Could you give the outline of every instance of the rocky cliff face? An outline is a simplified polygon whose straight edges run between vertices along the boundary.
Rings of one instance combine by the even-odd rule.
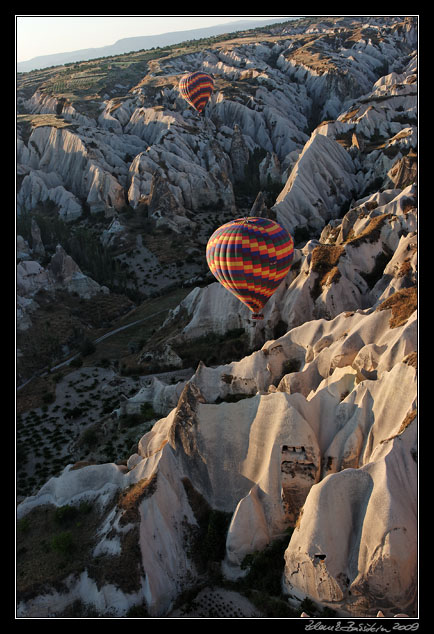
[[[83,274],[78,266],[70,256],[67,254],[59,244],[47,268],[45,269],[33,260],[26,261],[25,259],[18,264],[17,271],[17,288],[18,294],[28,297],[36,293],[40,290],[53,290],[56,288],[66,288],[84,298],[92,297],[90,296],[101,291],[101,287],[93,280]]]
[[[263,150],[260,164],[281,188],[272,210],[258,199],[264,213],[271,213],[297,238],[293,267],[264,310],[264,322],[252,323],[247,310],[217,282],[195,288],[170,314],[155,337],[173,359],[182,346],[193,348],[198,337],[244,329],[251,352],[227,363],[199,364],[190,380],[168,386],[155,379],[122,406],[138,412],[141,403],[150,403],[164,416],[141,438],[126,464],[70,465],[18,505],[18,520],[35,517],[41,509],[91,502],[97,517],[87,562],[62,580],[62,589],[49,584],[20,592],[19,616],[51,616],[79,599],[105,614],[126,615],[132,606],[143,605],[151,616],[168,616],[180,594],[202,578],[193,553],[204,507],[231,515],[220,571],[230,580],[243,578],[245,556],[263,549],[290,529],[294,531],[285,552],[281,583],[286,599],[293,605],[306,597],[343,615],[364,616],[417,612],[417,152],[417,31],[413,18],[345,18],[277,27],[265,37],[226,42],[183,56],[164,57],[120,100],[106,98],[97,119],[85,118],[63,103],[61,113],[73,129],[36,128],[18,144],[22,178],[18,201],[28,209],[60,191],[59,213],[68,219],[68,204],[86,201],[92,213],[102,209],[109,218],[127,201],[137,212],[144,204],[152,221],[177,233],[198,231],[205,204],[237,211],[237,183],[257,147]],[[204,120],[189,111],[175,90],[179,73],[199,67],[215,75],[216,89]],[[75,277],[60,249],[47,271],[41,268],[21,239],[23,298],[31,297],[29,266],[34,273],[32,284]],[[60,103],[37,92],[24,104],[32,113],[59,112]],[[105,568],[115,556],[131,563],[128,585],[120,571],[110,577]],[[158,349],[140,350],[142,358]]]
[[[233,204],[232,182],[242,174],[246,153],[257,146],[278,157],[284,172],[294,151],[301,151],[309,137],[309,128],[316,112],[317,123],[329,118],[341,118],[348,104],[376,88],[371,98],[363,97],[363,107],[353,111],[344,131],[356,129],[369,138],[376,131],[383,135],[399,132],[404,126],[398,122],[396,112],[416,108],[407,102],[415,90],[403,75],[405,61],[415,49],[416,29],[411,20],[378,26],[365,25],[357,18],[351,25],[299,36],[296,27],[256,43],[222,44],[190,55],[159,60],[157,74],[150,72],[122,98],[107,99],[100,104],[101,112],[96,118],[82,115],[64,98],[49,96],[39,88],[29,100],[20,99],[22,111],[34,114],[29,139],[18,138],[18,164],[24,168],[60,177],[62,187],[77,199],[87,201],[92,211],[120,209],[127,201],[135,208],[141,196],[148,196],[153,175],[157,172],[166,179],[180,207],[195,211],[206,202],[222,200],[229,209]],[[187,107],[176,90],[180,73],[199,67],[215,75],[216,87],[207,119],[199,120]],[[20,199],[21,204],[33,207],[45,192],[38,193],[27,181]],[[37,115],[50,114],[57,116],[57,125],[35,127]],[[336,149],[339,171],[354,172],[349,157],[339,159]],[[386,87],[390,100],[385,108],[382,98]],[[59,129],[59,118],[70,125]],[[391,82],[397,93],[389,90]],[[387,70],[392,74],[383,80]]]

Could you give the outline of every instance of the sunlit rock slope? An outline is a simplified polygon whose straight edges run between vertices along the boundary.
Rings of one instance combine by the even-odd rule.
[[[141,439],[126,464],[70,465],[18,505],[18,519],[33,522],[49,509],[91,503],[92,513],[82,522],[94,522],[84,561],[69,571],[19,589],[18,615],[31,618],[59,615],[77,600],[104,614],[125,617],[130,609],[143,605],[150,617],[168,616],[182,593],[204,580],[194,554],[205,507],[231,516],[223,556],[217,565],[224,577],[235,581],[245,574],[244,558],[292,530],[282,564],[281,587],[286,601],[295,606],[306,597],[342,616],[365,617],[417,612],[417,341],[417,25],[412,17],[344,17],[291,22],[232,42],[219,42],[186,55],[170,55],[152,61],[141,79],[119,97],[108,95],[92,118],[40,90],[19,102],[28,114],[59,114],[68,127],[43,126],[19,131],[18,154],[21,177],[19,209],[28,209],[46,199],[56,200],[62,217],[77,217],[80,204],[92,214],[102,210],[111,219],[125,203],[138,212],[145,204],[150,221],[177,232],[197,232],[205,205],[237,213],[237,180],[258,148],[261,164],[279,185],[275,203],[264,211],[275,216],[296,238],[293,267],[265,308],[263,322],[251,323],[248,310],[216,282],[195,287],[170,314],[140,358],[163,352],[173,360],[180,345],[194,347],[199,337],[244,329],[250,352],[225,363],[199,363],[189,381],[165,386],[155,379],[122,406],[135,412],[142,401],[165,413]],[[180,73],[199,68],[215,75],[216,88],[202,120],[189,109],[176,90]],[[129,562],[126,576],[120,562]]]

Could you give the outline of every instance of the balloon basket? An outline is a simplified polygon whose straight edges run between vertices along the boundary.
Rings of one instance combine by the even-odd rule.
[[[254,320],[263,320],[264,318],[264,316],[262,314],[254,313],[251,318]]]

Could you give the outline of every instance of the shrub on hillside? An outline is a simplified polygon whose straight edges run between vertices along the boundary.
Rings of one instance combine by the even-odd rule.
[[[71,532],[66,531],[57,534],[52,537],[50,544],[52,550],[62,555],[67,556],[71,556],[76,548]]]

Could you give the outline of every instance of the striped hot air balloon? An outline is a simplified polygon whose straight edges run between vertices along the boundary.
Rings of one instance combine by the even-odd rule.
[[[198,71],[184,75],[179,82],[179,89],[182,96],[188,103],[200,113],[203,111],[213,91],[214,85],[214,81],[211,75]]]
[[[206,257],[209,268],[218,281],[231,292],[253,312],[252,319],[263,319],[261,311],[290,269],[293,257],[294,242],[289,233],[273,220],[260,217],[245,217],[231,221],[218,228],[209,239],[206,250]]]

